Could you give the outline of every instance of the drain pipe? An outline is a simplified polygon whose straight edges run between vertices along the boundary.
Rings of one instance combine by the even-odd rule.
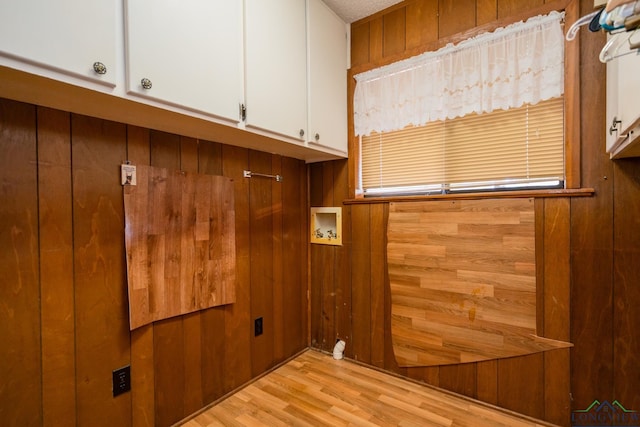
[[[346,344],[345,341],[338,339],[334,347],[333,352],[333,358],[337,360],[343,359],[343,353],[345,349]]]

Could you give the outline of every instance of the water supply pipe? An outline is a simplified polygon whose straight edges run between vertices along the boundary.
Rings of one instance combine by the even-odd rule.
[[[337,360],[343,359],[343,353],[345,349],[346,344],[345,341],[338,339],[334,347],[333,352],[333,358]]]

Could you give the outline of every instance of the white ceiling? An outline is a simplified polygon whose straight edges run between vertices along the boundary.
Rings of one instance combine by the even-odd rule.
[[[403,0],[323,0],[330,8],[348,24],[371,15],[395,4],[399,3]]]

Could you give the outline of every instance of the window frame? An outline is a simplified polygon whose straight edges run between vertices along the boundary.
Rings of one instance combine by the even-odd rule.
[[[575,0],[557,1],[523,14],[512,16],[507,19],[497,20],[489,24],[476,27],[472,30],[441,39],[435,42],[421,46],[418,50],[408,51],[384,60],[368,63],[363,66],[349,68],[348,73],[349,155],[348,159],[349,177],[349,195],[350,199],[364,200],[364,194],[360,191],[358,179],[360,175],[360,146],[359,137],[355,135],[353,119],[353,100],[356,84],[354,75],[413,56],[429,51],[434,51],[450,43],[457,43],[465,39],[506,26],[539,14],[547,14],[554,10],[565,12],[564,32],[579,18],[579,2]],[[492,195],[494,197],[513,197],[518,194],[565,195],[575,193],[582,195],[580,177],[580,101],[579,46],[578,40],[565,42],[564,94],[565,102],[565,121],[564,125],[565,135],[565,174],[564,189],[549,189],[478,193],[469,193],[473,196]],[[390,201],[408,198],[459,198],[464,197],[463,193],[432,196],[400,196],[366,197],[369,201],[381,200]]]

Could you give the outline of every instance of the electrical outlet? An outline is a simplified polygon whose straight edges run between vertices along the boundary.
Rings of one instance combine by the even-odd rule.
[[[131,390],[131,382],[130,365],[112,371],[112,382],[113,398],[121,394]]]
[[[263,318],[261,317],[258,318],[256,318],[254,322],[254,336],[258,337],[256,336],[262,335],[263,331]]]

